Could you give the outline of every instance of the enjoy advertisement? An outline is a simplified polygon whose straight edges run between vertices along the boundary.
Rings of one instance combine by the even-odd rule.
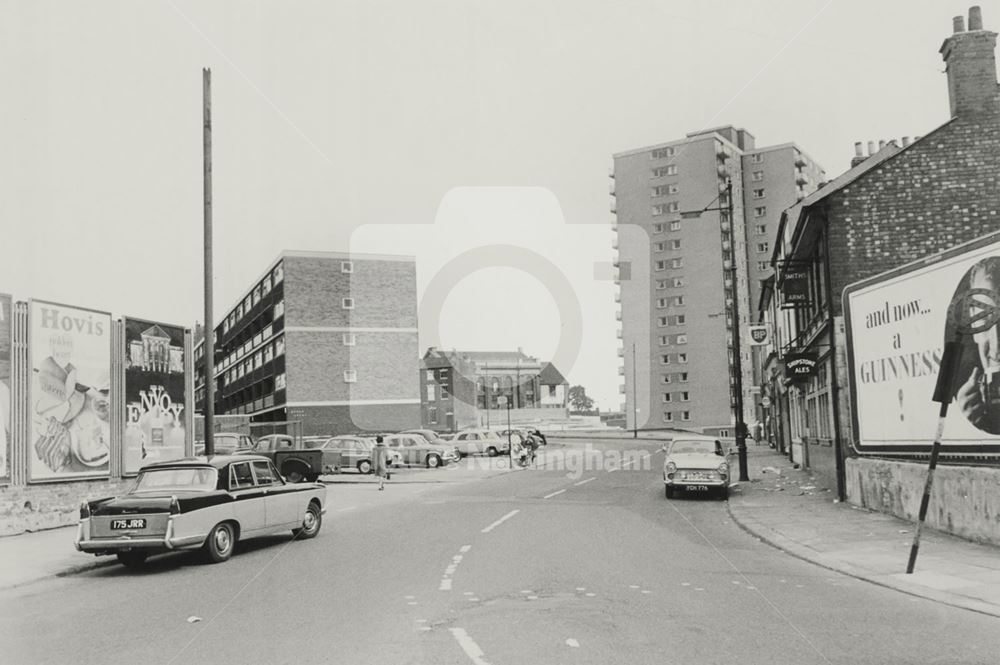
[[[185,419],[184,328],[127,317],[124,322],[125,332],[125,422],[123,452],[123,472],[127,475],[135,474],[145,464],[184,457],[185,447]]]
[[[111,316],[107,313],[41,301],[30,301],[29,345],[32,370],[29,406],[30,427],[29,472],[31,481],[61,480],[108,475],[110,455]]]
[[[942,453],[1000,453],[1000,235],[995,235],[848,287],[844,294],[856,444],[861,452],[927,452],[935,436],[939,407],[932,401],[946,339],[960,342],[961,349],[955,379],[949,392],[951,400],[942,440]]]
[[[12,434],[11,417],[13,405],[11,392],[12,354],[12,296],[5,294],[0,294],[0,483],[8,483],[11,477],[10,458]]]

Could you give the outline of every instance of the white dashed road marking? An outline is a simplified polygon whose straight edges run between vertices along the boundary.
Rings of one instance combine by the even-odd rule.
[[[463,545],[460,549],[459,551],[464,554],[465,553],[466,553],[471,549],[471,545]]]
[[[452,581],[449,577],[441,580],[439,588],[440,591],[450,591],[452,588]]]
[[[488,533],[501,524],[514,516],[519,513],[519,509],[515,509],[502,517],[490,525],[481,530],[481,533]]]
[[[580,486],[585,484],[594,480],[596,480],[596,477],[590,477],[574,484],[574,486]]]
[[[578,641],[577,640],[572,638],[568,638],[566,641],[567,646],[577,648],[580,646]]]
[[[543,499],[548,499],[555,496],[565,492],[566,490],[567,489],[562,489],[549,494],[543,497]]]
[[[452,634],[462,649],[475,665],[490,665],[484,658],[484,654],[482,650],[468,634],[464,629],[456,627],[449,629]]]

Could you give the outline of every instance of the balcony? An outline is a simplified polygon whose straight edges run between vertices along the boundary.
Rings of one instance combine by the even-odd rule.
[[[616,292],[614,296],[614,301],[617,303],[621,303],[621,293],[616,291]]]
[[[617,321],[622,321],[622,312],[619,308],[615,313],[615,317]]]
[[[613,267],[618,268],[621,266],[620,256],[616,253],[613,258],[612,263]]]
[[[797,168],[802,168],[807,166],[808,162],[802,154],[796,152],[794,163]]]
[[[612,200],[610,204],[610,212],[613,214],[617,214],[616,207],[616,201]]]
[[[624,358],[624,348],[618,348],[617,351],[617,356],[621,358]]]
[[[616,331],[616,335],[617,339],[623,339],[623,333],[621,329],[619,329]]]
[[[717,169],[718,175],[723,178],[728,177],[728,170],[725,164],[721,162]]]
[[[624,366],[619,366],[618,369],[618,373],[620,376],[624,376],[625,372],[625,370]]]
[[[619,393],[621,394],[625,394],[626,392],[625,388],[625,384],[619,384]]]
[[[803,186],[809,184],[809,179],[808,175],[802,172],[797,172],[795,180],[798,185]]]
[[[615,174],[614,165],[612,165],[608,167],[608,177],[611,178],[615,178]]]
[[[609,189],[609,194],[613,196],[615,195],[615,182],[613,181],[609,184],[608,191]]]
[[[619,243],[617,235],[616,235],[614,239],[612,241],[612,249],[617,250],[619,249]]]

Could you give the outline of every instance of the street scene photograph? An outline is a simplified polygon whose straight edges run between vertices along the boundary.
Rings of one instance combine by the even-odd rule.
[[[969,0],[623,0],[142,0],[0,0],[1,125],[0,266],[0,662],[13,664],[550,665],[666,664],[995,665],[1000,662],[1000,86],[997,67],[1000,3]]]

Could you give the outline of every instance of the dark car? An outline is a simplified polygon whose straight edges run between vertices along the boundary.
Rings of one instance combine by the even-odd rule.
[[[210,458],[200,457],[156,463],[143,467],[131,489],[122,496],[82,502],[75,546],[77,550],[98,555],[116,554],[120,562],[129,567],[141,566],[150,554],[201,548],[212,563],[230,559],[236,541],[288,530],[301,539],[316,537],[320,529],[326,501],[326,486],[312,483],[287,484],[268,458],[252,455],[215,455]]]

